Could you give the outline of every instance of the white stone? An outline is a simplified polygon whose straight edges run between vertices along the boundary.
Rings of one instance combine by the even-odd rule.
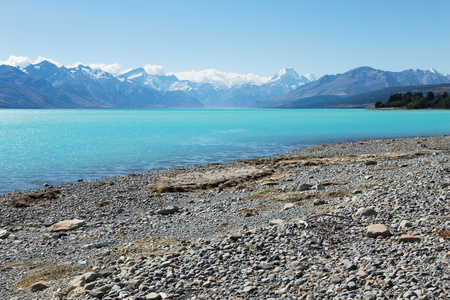
[[[295,207],[294,203],[287,203],[283,206],[282,210],[287,210]]]
[[[51,226],[50,231],[51,232],[68,231],[73,230],[82,226],[86,223],[85,222],[84,220],[72,219],[74,220],[65,220],[57,223]]]
[[[274,226],[279,225],[283,223],[285,223],[287,222],[281,219],[273,219],[275,220],[271,220],[269,223],[270,226]]]

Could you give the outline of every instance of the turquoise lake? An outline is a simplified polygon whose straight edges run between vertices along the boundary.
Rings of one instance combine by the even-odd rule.
[[[378,138],[422,136],[450,134],[450,111],[383,111],[361,110],[300,110],[0,110],[0,193],[42,187],[43,183],[57,184],[82,179],[86,180],[147,171],[202,163],[232,161],[270,155],[312,145]]]

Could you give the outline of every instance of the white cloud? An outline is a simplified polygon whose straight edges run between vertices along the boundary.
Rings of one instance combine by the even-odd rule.
[[[272,78],[268,77],[262,77],[252,73],[244,74],[223,72],[213,69],[209,69],[200,71],[171,72],[166,75],[174,75],[181,80],[187,80],[199,83],[210,83],[224,87],[230,87],[249,83],[259,85],[266,83]],[[60,67],[63,65],[51,59],[40,56],[32,62],[28,57],[18,56],[11,55],[8,60],[0,61],[0,64],[10,65],[15,67],[24,68],[31,64],[37,64],[43,61],[48,61]],[[88,65],[78,62],[71,65],[66,65],[67,68],[74,68],[80,65],[84,65],[110,73],[114,75],[119,75],[124,73],[127,71],[122,71],[122,67],[119,63],[107,64],[95,64],[93,63]],[[148,64],[144,66],[144,70],[151,75],[165,75],[164,67],[159,65],[154,65]]]
[[[30,59],[28,57],[11,55],[6,61],[0,61],[0,65],[7,65],[15,67],[24,68],[31,64],[32,63]]]
[[[231,87],[236,85],[240,85],[244,84],[249,83],[260,85],[265,83],[269,81],[271,77],[262,77],[253,73],[243,74],[222,72],[214,69],[206,69],[208,70],[198,71],[193,70],[188,72],[180,72],[172,73],[181,80],[187,80],[200,83],[212,83],[217,85]]]
[[[152,65],[148,64],[144,66],[144,69],[148,74],[153,75],[164,75],[164,67],[162,66],[156,65]]]
[[[93,69],[99,69],[101,70],[115,75],[119,75],[121,72],[122,65],[116,63],[112,64],[105,64],[101,63],[103,64],[90,64],[89,67],[91,67]]]

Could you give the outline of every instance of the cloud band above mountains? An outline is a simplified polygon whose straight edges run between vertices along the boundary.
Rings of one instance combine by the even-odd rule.
[[[230,87],[245,84],[251,84],[260,85],[268,82],[272,77],[264,77],[253,73],[243,74],[228,72],[223,72],[218,70],[212,69],[197,71],[196,70],[177,72],[168,72],[166,73],[163,66],[148,64],[144,66],[144,70],[151,75],[174,75],[181,80],[187,80],[199,83],[209,83],[220,86],[226,87]],[[63,65],[51,59],[45,58],[40,56],[33,61],[29,57],[11,55],[6,61],[0,61],[0,65],[8,65],[21,68],[24,68],[32,64],[37,64],[45,60],[46,60],[60,67]],[[116,75],[120,75],[130,70],[123,70],[121,65],[117,63],[109,64],[100,63],[102,64],[86,64],[79,62],[72,65],[66,65],[66,67],[71,68],[81,65],[88,66],[93,69],[98,69]]]

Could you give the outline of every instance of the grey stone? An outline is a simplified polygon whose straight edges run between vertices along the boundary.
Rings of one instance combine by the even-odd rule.
[[[311,187],[311,185],[309,184],[303,183],[305,184],[301,184],[298,188],[299,191],[305,191],[310,189]]]
[[[0,239],[6,239],[10,234],[7,230],[1,229],[0,232]]]
[[[377,216],[378,213],[375,211],[374,207],[367,207],[365,208],[360,208],[357,212],[356,214],[360,216],[368,217],[371,216]]]
[[[158,214],[163,215],[168,215],[173,214],[177,212],[179,212],[179,207],[177,206],[169,206],[165,207],[165,208],[158,211]]]

